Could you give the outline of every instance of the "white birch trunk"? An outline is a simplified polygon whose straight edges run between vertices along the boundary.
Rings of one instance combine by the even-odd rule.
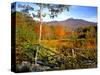
[[[39,46],[41,44],[42,32],[42,4],[40,7],[40,15],[39,13],[40,17],[40,21],[39,34],[39,42],[38,40]],[[35,60],[35,65],[37,65],[37,60],[39,48],[37,45],[37,48]]]

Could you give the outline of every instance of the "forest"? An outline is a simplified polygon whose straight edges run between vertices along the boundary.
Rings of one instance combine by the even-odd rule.
[[[12,13],[12,19],[14,15],[15,17],[16,15],[16,70],[19,72],[24,72],[35,71],[33,72],[40,71],[46,71],[57,70],[74,69],[91,68],[95,68],[97,65],[97,30],[97,26],[95,25],[89,25],[81,27],[79,27],[75,29],[70,29],[66,26],[60,25],[61,24],[55,25],[43,23],[42,28],[42,33],[41,31],[42,36],[40,45],[38,42],[39,36],[39,28],[40,22],[35,20],[33,21],[31,17],[20,12],[16,12]],[[37,49],[38,49],[37,61],[35,61]],[[37,63],[36,65],[34,64]]]
[[[84,19],[83,16],[84,15],[85,17],[89,17],[93,16],[96,13],[92,11],[97,9],[88,7],[81,7],[66,5],[47,4],[33,3],[19,3],[17,4],[12,4],[12,11],[11,15],[12,25],[11,24],[12,30],[15,29],[15,41],[15,46],[14,46],[16,51],[15,52],[16,58],[15,56],[16,63],[15,61],[16,68],[16,72],[32,72],[51,71],[58,70],[77,69],[92,68],[96,68],[97,66],[97,23],[92,20],[94,20],[93,17],[91,19],[92,21],[90,22],[88,18]],[[90,10],[91,10],[91,12],[87,12]],[[68,16],[70,15],[73,16],[73,17]],[[16,5],[16,9],[15,11],[15,7]],[[74,17],[78,17],[76,18],[72,18]],[[80,18],[82,19],[77,19]],[[65,19],[66,17],[66,21]]]

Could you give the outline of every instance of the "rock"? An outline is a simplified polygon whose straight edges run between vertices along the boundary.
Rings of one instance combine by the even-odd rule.
[[[18,72],[29,72],[30,70],[30,63],[26,61],[23,61],[22,64],[21,63],[18,67]]]
[[[46,66],[42,66],[38,64],[33,64],[32,67],[32,71],[36,72],[41,71],[45,71],[50,69],[50,67]]]

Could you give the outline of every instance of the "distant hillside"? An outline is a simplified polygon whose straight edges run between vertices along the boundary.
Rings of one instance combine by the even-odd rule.
[[[84,26],[92,26],[90,25],[96,26],[97,24],[98,23],[86,21],[81,19],[77,19],[69,18],[69,19],[62,21],[55,21],[49,22],[45,22],[42,24],[51,25],[61,25],[74,29],[72,28],[76,28]],[[16,20],[18,25],[23,25],[24,21],[26,23],[28,23],[28,25],[32,25],[34,23],[32,19],[29,15],[23,15],[23,14],[19,12],[16,12],[12,13],[12,21],[14,17],[16,14]],[[38,21],[37,23],[39,23]]]
[[[63,25],[68,27],[75,28],[79,27],[84,26],[97,25],[97,23],[91,22],[86,21],[81,19],[77,19],[69,18],[69,19],[62,21],[58,21],[46,22],[44,23],[51,25]]]

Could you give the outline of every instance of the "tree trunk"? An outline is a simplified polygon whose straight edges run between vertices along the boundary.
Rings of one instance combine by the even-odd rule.
[[[40,12],[39,10],[40,14],[39,13],[40,17],[40,21],[39,34],[39,42],[38,40],[39,46],[41,44],[42,32],[42,5],[40,5]],[[37,45],[37,49],[35,59],[35,65],[37,65],[37,60],[39,48]]]

